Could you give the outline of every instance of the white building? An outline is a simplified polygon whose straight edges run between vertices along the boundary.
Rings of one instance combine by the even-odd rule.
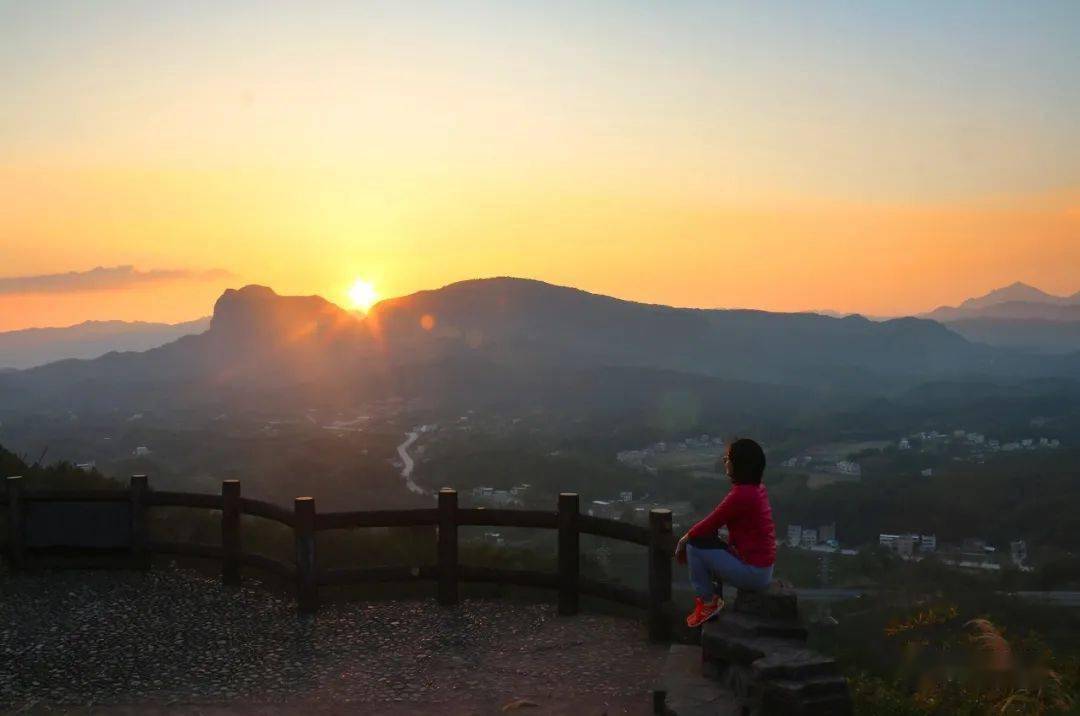
[[[630,491],[621,491],[620,494],[620,501],[625,502],[633,502],[633,493]]]
[[[802,527],[799,525],[788,525],[787,532],[787,542],[790,547],[795,547],[800,546],[802,534]]]
[[[919,551],[923,553],[932,553],[936,551],[936,535],[930,534],[932,535],[921,535],[919,547]]]
[[[920,541],[918,535],[889,535],[884,535],[878,535],[878,543],[885,548],[891,550],[906,559],[910,559],[915,553],[915,543]],[[936,539],[934,543],[936,546]]]
[[[857,463],[849,461],[841,461],[836,463],[835,468],[841,474],[851,476],[861,476],[861,468]]]
[[[934,472],[932,468],[926,468],[921,471],[921,475],[924,477],[932,477],[934,473]]]
[[[814,548],[817,544],[817,531],[814,529],[803,529],[801,535],[801,541],[800,543],[803,548],[810,549]]]
[[[134,449],[133,454],[135,456],[145,456],[150,454],[151,452],[149,448],[145,446],[139,446]]]
[[[909,450],[911,447],[910,441],[905,438],[899,441],[898,446],[898,450]]]

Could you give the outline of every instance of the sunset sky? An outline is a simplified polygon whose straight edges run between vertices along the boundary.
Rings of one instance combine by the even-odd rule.
[[[256,282],[286,293],[317,293],[344,304],[357,277],[388,297],[476,276],[521,275],[632,299],[691,306],[845,310],[881,314],[920,312],[1020,280],[1060,294],[1080,288],[1080,2],[634,2],[129,2],[0,1],[0,330],[110,318],[175,321],[207,315],[222,288]]]

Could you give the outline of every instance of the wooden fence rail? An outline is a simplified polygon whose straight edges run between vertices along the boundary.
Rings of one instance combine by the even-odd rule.
[[[8,477],[0,502],[7,503],[8,557],[14,569],[26,564],[27,504],[47,502],[130,503],[130,548],[136,563],[148,564],[149,554],[158,553],[221,560],[223,584],[239,585],[242,567],[255,567],[294,582],[298,610],[308,614],[317,610],[320,586],[435,580],[440,604],[457,604],[461,582],[482,582],[557,589],[559,614],[577,614],[582,593],[647,610],[651,640],[669,640],[673,541],[671,511],[664,509],[651,509],[648,527],[581,514],[577,493],[560,493],[556,511],[459,508],[457,491],[447,488],[439,490],[437,508],[318,513],[313,497],[296,497],[292,511],[271,503],[243,497],[239,480],[223,481],[220,495],[150,490],[146,475],[133,475],[128,490],[27,490],[21,477]],[[436,564],[411,567],[319,568],[316,533],[328,529],[433,526],[437,529]],[[558,531],[557,571],[552,573],[495,568],[459,564],[459,526],[492,526],[549,529]],[[647,546],[648,592],[589,579],[580,574],[580,537],[583,533]],[[220,510],[221,544],[215,545],[151,540],[147,528],[147,510],[161,506]],[[290,564],[243,550],[241,515],[276,521],[293,531],[296,559]]]

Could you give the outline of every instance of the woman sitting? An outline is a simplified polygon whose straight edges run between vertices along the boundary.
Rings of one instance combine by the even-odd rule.
[[[721,593],[724,580],[741,590],[763,590],[771,583],[776,553],[775,528],[768,496],[762,481],[766,462],[764,452],[758,443],[749,439],[739,439],[729,445],[722,459],[723,466],[732,483],[730,491],[710,514],[692,527],[679,540],[675,554],[678,564],[689,564],[690,580],[696,593],[695,608],[685,621],[689,627],[696,627],[716,616],[724,604]],[[722,541],[717,534],[721,526],[727,526],[731,543]]]

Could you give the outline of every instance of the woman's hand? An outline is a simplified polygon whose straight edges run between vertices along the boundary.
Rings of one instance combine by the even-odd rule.
[[[679,540],[675,549],[674,556],[677,563],[681,565],[687,564],[686,547],[689,538],[688,534],[684,534]]]

